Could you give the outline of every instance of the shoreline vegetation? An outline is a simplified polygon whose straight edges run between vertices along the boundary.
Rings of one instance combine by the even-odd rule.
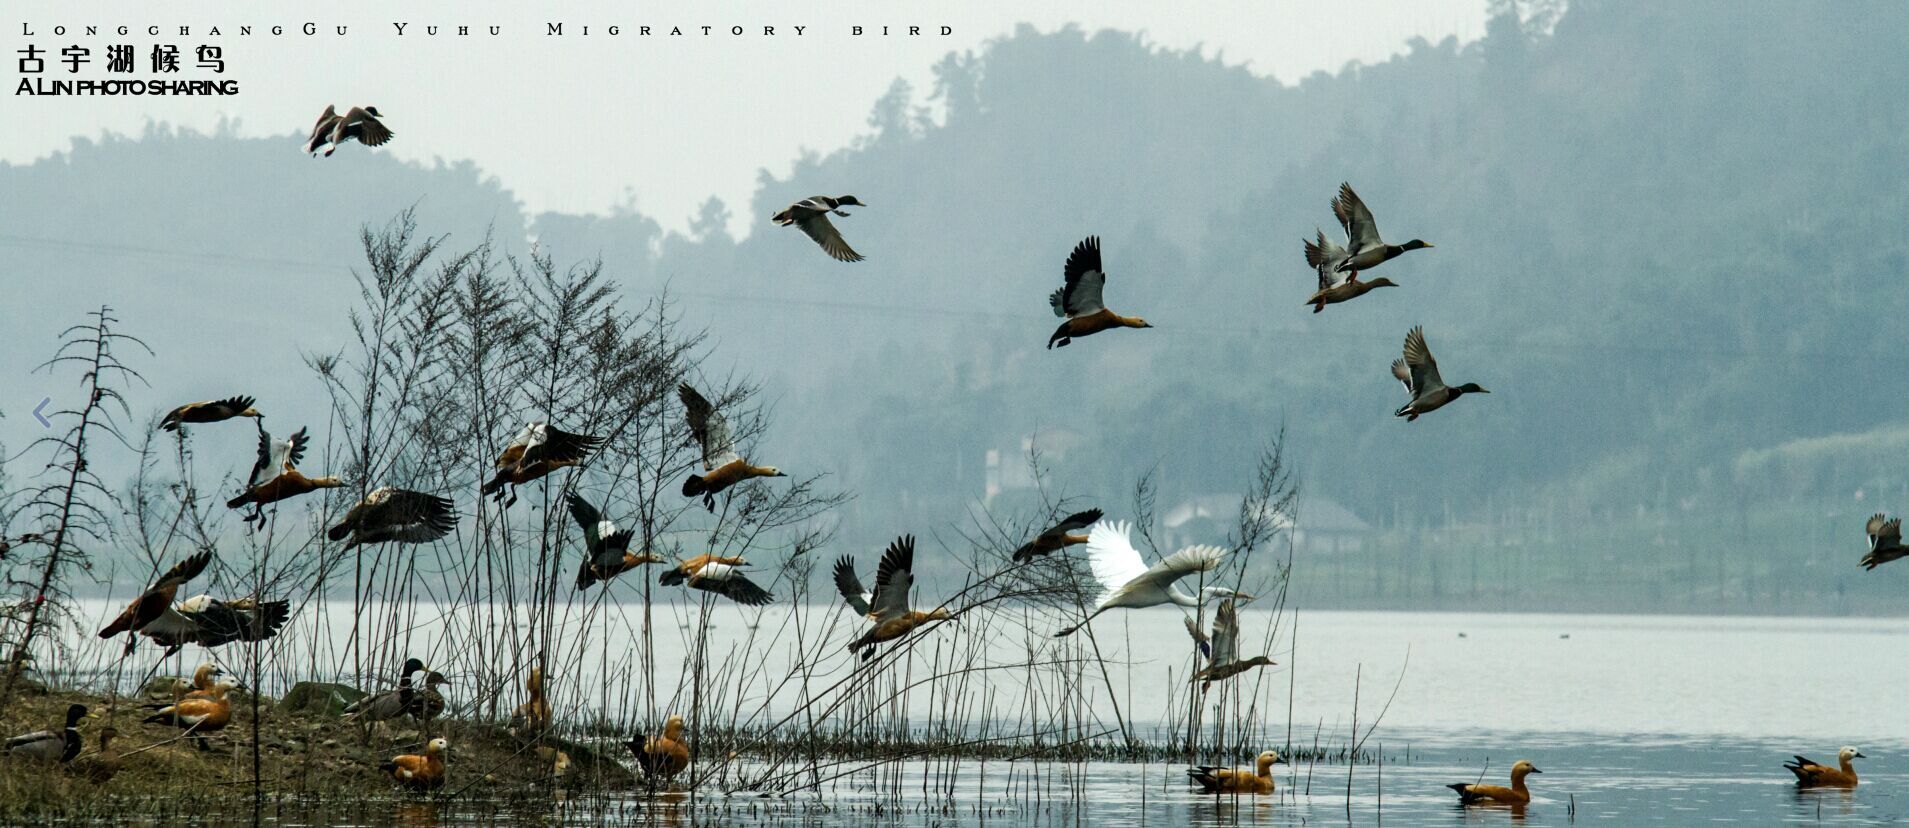
[[[921,554],[966,576],[913,587],[919,622],[851,654],[870,622],[837,599],[841,566],[867,571],[871,557],[831,544],[848,496],[812,468],[745,481],[707,498],[677,491],[717,448],[771,461],[773,410],[745,378],[710,374],[707,334],[680,328],[666,295],[626,310],[599,261],[560,266],[547,250],[526,258],[496,255],[486,242],[459,251],[420,231],[410,211],[365,230],[359,304],[346,321],[352,345],[301,359],[332,402],[329,411],[289,411],[243,396],[169,430],[156,427],[176,391],[144,389],[138,363],[158,358],[105,306],[71,329],[46,369],[79,374],[92,387],[87,404],[55,414],[65,428],[27,448],[45,471],[0,484],[15,602],[0,610],[0,647],[11,654],[0,725],[31,732],[72,702],[89,706],[79,764],[89,764],[100,728],[114,727],[121,771],[101,784],[23,767],[0,793],[0,814],[88,817],[188,807],[250,810],[253,823],[288,801],[522,801],[545,809],[549,789],[627,800],[797,796],[847,785],[894,792],[909,767],[925,768],[924,789],[952,790],[961,769],[1002,767],[1031,781],[1082,763],[1237,764],[1276,746],[1292,763],[1358,765],[1383,712],[1291,710],[1291,666],[1251,670],[1196,685],[1203,637],[1139,657],[1161,669],[1116,683],[1107,658],[1120,625],[1107,618],[1066,639],[1053,634],[1086,618],[1101,588],[1085,557],[1065,547],[1014,557],[1034,537],[1086,504],[1060,490],[1035,446],[1025,459],[1042,504],[1005,513],[977,507],[963,523],[924,532]],[[1252,624],[1236,632],[1240,650],[1290,652],[1291,521],[1300,496],[1281,432],[1243,464],[1236,522],[1208,538],[1225,558],[1186,581],[1196,593],[1251,594]],[[148,630],[105,639],[76,590],[109,586],[108,618],[141,588],[173,613],[286,601],[283,627],[167,652]],[[425,537],[366,543],[336,527],[387,486],[456,505]],[[227,725],[182,739],[178,727],[141,721],[186,688],[164,678],[204,663],[234,685]],[[225,498],[257,484],[220,461],[250,444],[339,484],[242,511]],[[593,447],[588,455],[489,494],[497,447],[543,423]],[[444,709],[422,725],[405,717],[366,730],[337,716],[355,696],[398,687],[400,678],[444,695]],[[1135,546],[1157,561],[1178,546],[1159,537],[1154,469],[1135,479],[1128,503],[1099,502],[1136,526]],[[445,739],[443,785],[407,793],[382,766]],[[760,608],[680,573],[707,554],[769,596]],[[648,761],[629,747],[671,732],[687,747],[687,767]],[[123,486],[100,479],[98,456],[130,451],[138,473]],[[602,568],[610,538],[628,546],[623,568]],[[1206,630],[1215,608],[1187,606],[1191,626]],[[713,621],[716,608],[742,613],[742,623]],[[99,564],[130,549],[137,565]],[[1324,732],[1349,712],[1351,729]]]

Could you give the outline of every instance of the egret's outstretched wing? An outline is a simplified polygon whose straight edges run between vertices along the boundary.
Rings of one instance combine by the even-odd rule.
[[[1195,545],[1184,548],[1165,558],[1129,582],[1137,585],[1144,584],[1164,588],[1190,574],[1216,569],[1228,553],[1227,549],[1206,545]]]
[[[1124,521],[1113,523],[1103,521],[1095,524],[1090,531],[1086,552],[1092,574],[1107,592],[1116,590],[1147,574],[1149,570],[1140,554],[1130,542],[1131,523]]]

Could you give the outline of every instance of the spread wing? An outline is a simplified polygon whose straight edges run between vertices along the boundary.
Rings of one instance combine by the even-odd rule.
[[[182,613],[175,607],[168,607],[159,617],[140,628],[139,634],[147,636],[168,647],[178,647],[198,640],[202,631],[195,614]]]
[[[1372,214],[1348,183],[1343,183],[1333,203],[1334,212],[1348,236],[1350,250],[1357,251],[1383,245]]]
[[[860,615],[867,615],[871,610],[866,590],[856,573],[852,559],[845,554],[834,564],[833,577],[836,588],[848,605]]]
[[[578,462],[602,444],[602,438],[566,432],[546,424],[538,424],[533,429],[533,436],[523,455],[523,463],[528,464],[539,462],[568,463]]]
[[[1870,540],[1872,552],[1882,548],[1890,548],[1901,544],[1901,519],[1887,519],[1883,513],[1878,513],[1870,518],[1866,526],[1866,531]]]
[[[726,564],[710,563],[699,570],[699,576],[690,584],[696,588],[719,593],[738,603],[750,606],[762,606],[774,601],[771,594],[751,580],[739,570]]]
[[[865,258],[850,247],[828,217],[826,212],[804,210],[795,217],[795,224],[822,248],[829,255],[836,260],[846,262],[859,262]]]
[[[1316,240],[1304,242],[1306,262],[1318,272],[1318,289],[1323,290],[1333,287],[1343,280],[1336,271],[1339,265],[1348,255],[1346,249],[1324,236],[1322,231],[1316,230]]]
[[[154,584],[154,589],[160,589],[170,585],[175,586],[180,585],[199,575],[210,563],[212,556],[209,550],[188,557],[163,574]]]
[[[1092,573],[1106,591],[1113,591],[1147,574],[1148,568],[1130,541],[1131,523],[1123,521],[1117,523],[1097,522],[1090,530],[1086,553]]]
[[[1201,629],[1192,617],[1187,616],[1182,618],[1189,634],[1197,644],[1203,656],[1211,659],[1213,652],[1211,639]]]
[[[334,105],[328,105],[315,124],[307,143],[308,147],[313,146],[323,141],[326,133],[330,130],[332,123],[337,117]]]
[[[279,443],[273,441],[268,433],[259,429],[259,443],[254,467],[248,479],[248,488],[255,487],[272,479],[278,475],[282,465],[274,463],[274,459],[280,456]]]
[[[875,589],[871,602],[871,611],[885,619],[900,617],[909,612],[909,594],[912,587],[912,564],[914,555],[915,541],[912,535],[905,535],[891,543],[884,553],[877,571]]]
[[[1047,531],[1045,535],[1063,535],[1079,531],[1099,521],[1103,515],[1102,511],[1098,509],[1091,509],[1070,515]]]
[[[1100,244],[1097,236],[1091,236],[1078,244],[1068,258],[1065,267],[1063,288],[1050,296],[1050,302],[1059,316],[1076,317],[1091,314],[1105,309],[1103,294],[1105,276],[1101,262]]]
[[[1216,569],[1228,551],[1218,547],[1203,545],[1196,545],[1187,547],[1165,558],[1147,570],[1136,580],[1141,583],[1154,585],[1163,588],[1193,573]]]
[[[1402,358],[1394,360],[1391,366],[1392,375],[1401,382],[1412,399],[1416,399],[1418,395],[1413,385],[1411,372]]]
[[[353,107],[344,118],[345,129],[350,132],[364,145],[376,147],[385,143],[395,134],[378,119],[359,107]]]
[[[1226,599],[1219,605],[1214,618],[1212,635],[1213,643],[1211,661],[1213,666],[1228,665],[1238,660],[1238,651],[1239,626],[1235,603],[1232,599]]]
[[[1427,345],[1421,327],[1414,327],[1407,335],[1405,340],[1403,361],[1410,373],[1410,388],[1416,397],[1444,387],[1436,362]]]
[[[739,458],[734,450],[732,437],[726,420],[705,397],[687,383],[679,384],[679,397],[685,406],[687,419],[694,437],[702,448],[705,470],[714,469]]]
[[[364,513],[357,522],[362,531],[375,534],[382,539],[415,542],[434,540],[448,533],[455,524],[454,504],[449,499],[414,491],[391,488],[384,488],[367,497]]]
[[[567,498],[568,508],[576,521],[582,529],[589,547],[594,550],[601,540],[599,524],[602,522],[601,513],[592,505],[575,492],[570,492]]]

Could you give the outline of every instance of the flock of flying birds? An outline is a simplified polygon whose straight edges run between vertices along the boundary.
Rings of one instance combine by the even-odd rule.
[[[1106,611],[1172,604],[1195,609],[1218,599],[1210,633],[1188,618],[1185,624],[1206,663],[1190,679],[1205,688],[1273,662],[1265,655],[1241,659],[1238,606],[1255,597],[1216,585],[1188,594],[1179,582],[1220,567],[1229,550],[1211,545],[1190,545],[1149,565],[1130,541],[1131,524],[1106,521],[1098,508],[1068,516],[1028,541],[1011,555],[1016,566],[1080,545],[1101,593],[1083,619],[1055,634],[1068,637]],[[288,602],[253,598],[222,600],[203,594],[175,603],[177,591],[212,563],[209,550],[190,556],[169,569],[98,634],[103,639],[126,633],[128,654],[141,636],[166,647],[168,656],[190,643],[206,648],[273,637],[288,618]],[[580,591],[650,564],[669,564],[658,582],[705,591],[751,607],[770,604],[773,595],[748,577],[744,558],[705,554],[674,562],[632,548],[635,535],[574,491],[565,502],[583,535],[585,554],[575,581]],[[258,423],[258,458],[242,492],[227,503],[232,509],[251,507],[246,523],[263,524],[267,505],[346,483],[336,476],[308,476],[299,470],[309,438],[303,427],[281,441],[267,433],[253,398],[241,396],[178,406],[162,419],[165,431],[247,417]],[[1360,280],[1360,274],[1429,244],[1417,239],[1396,245],[1383,241],[1371,212],[1349,184],[1342,184],[1330,206],[1348,241],[1343,247],[1320,231],[1304,245],[1305,262],[1318,274],[1318,288],[1305,302],[1315,313],[1396,283],[1387,278]],[[832,578],[844,603],[870,624],[847,648],[867,662],[881,646],[956,614],[944,607],[916,610],[911,602],[915,540],[910,534],[892,542],[880,557],[872,590],[862,584],[851,555],[835,562]],[[454,502],[440,496],[385,485],[365,495],[325,534],[346,549],[378,543],[416,544],[440,539],[456,525]],[[756,466],[739,453],[726,418],[698,389],[684,382],[677,390],[689,431],[701,450],[702,473],[687,476],[680,491],[713,512],[717,497],[745,480],[786,476],[774,466]],[[1098,237],[1090,236],[1074,247],[1048,303],[1062,322],[1049,337],[1048,349],[1115,328],[1151,328],[1143,318],[1113,312],[1103,299],[1106,280]],[[509,509],[519,487],[587,460],[604,440],[531,421],[501,451],[481,492]],[[1489,393],[1477,383],[1446,384],[1420,327],[1412,328],[1390,370],[1409,395],[1395,415],[1413,421],[1467,394]],[[369,695],[346,710],[350,720],[376,722],[407,715],[426,721],[444,710],[443,676],[412,657],[403,665],[396,688]],[[226,691],[240,686],[208,662],[195,673],[190,691],[144,720],[182,729],[201,746],[231,718]],[[796,226],[838,262],[863,262],[829,218],[850,216],[842,207],[867,206],[855,196],[817,196],[798,201],[771,217],[778,226]],[[393,136],[376,107],[354,107],[341,116],[329,105],[304,144],[306,153],[330,155],[348,141],[380,147]],[[1190,779],[1207,793],[1268,794],[1274,790],[1270,767],[1284,760],[1271,750],[1258,756],[1253,772],[1213,766],[1188,768]],[[671,715],[662,734],[628,743],[640,766],[654,778],[668,779],[689,764],[682,718]],[[8,753],[69,762],[80,751],[76,723],[90,713],[74,704],[62,731],[43,731],[7,741]],[[427,790],[443,783],[444,738],[430,740],[422,754],[400,756],[380,766],[402,785]],[[1451,785],[1464,805],[1529,803],[1526,776],[1542,772],[1522,759],[1511,768],[1511,787],[1464,783]],[[1855,786],[1857,778],[1850,762],[1862,752],[1845,746],[1833,768],[1798,757],[1787,765],[1802,786]],[[1872,548],[1861,563],[1868,569],[1906,555],[1898,521],[1878,514],[1867,524]],[[525,680],[529,700],[513,715],[513,730],[539,732],[551,719],[540,665]]]

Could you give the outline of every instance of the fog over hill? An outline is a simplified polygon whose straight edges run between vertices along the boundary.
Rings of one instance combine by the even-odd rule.
[[[1127,516],[1134,479],[1156,468],[1163,518],[1180,506],[1176,532],[1227,525],[1194,506],[1238,497],[1260,449],[1282,431],[1304,479],[1303,515],[1330,516],[1298,550],[1299,604],[1495,609],[1895,612],[1908,570],[1859,571],[1864,516],[1909,509],[1900,383],[1909,109],[1900,96],[1909,8],[1897,3],[1685,2],[1661,7],[1582,0],[1540,27],[1501,13],[1478,44],[1417,42],[1400,58],[1282,84],[1205,54],[1160,50],[1129,33],[1024,30],[938,64],[932,89],[898,85],[872,105],[867,135],[841,152],[801,158],[786,179],[763,175],[751,204],[704,203],[688,236],[637,212],[525,215],[509,187],[469,162],[409,165],[355,146],[319,162],[278,141],[152,128],[139,136],[76,140],[72,150],[27,166],[0,166],[0,240],[10,287],[0,434],[12,455],[41,433],[27,412],[64,386],[34,371],[59,331],[104,301],[158,354],[133,360],[152,385],[129,393],[142,417],[187,399],[254,393],[286,422],[324,419],[323,391],[302,360],[346,343],[361,230],[414,205],[422,231],[520,256],[537,246],[564,262],[600,260],[634,302],[668,291],[688,326],[710,331],[708,373],[760,379],[777,418],[763,449],[782,468],[825,472],[857,497],[839,513],[843,551],[866,552],[903,530],[948,540],[982,508],[1023,520],[1032,514],[1026,445],[1042,446],[1052,488]],[[1342,179],[1356,185],[1390,239],[1434,242],[1377,272],[1402,284],[1314,316],[1301,303],[1313,285],[1299,242],[1332,222],[1328,202]],[[1090,233],[1103,239],[1110,305],[1157,325],[1043,349],[1054,320],[1045,304],[1070,247]],[[1390,417],[1403,393],[1386,371],[1407,329],[1422,323],[1447,380],[1477,380],[1493,392],[1408,424]],[[841,265],[766,218],[794,198],[852,193],[870,204],[837,225],[868,261]],[[202,445],[200,462],[250,466],[251,444]],[[728,235],[727,210],[762,218],[745,240]],[[8,464],[14,479],[33,474],[31,456]]]

